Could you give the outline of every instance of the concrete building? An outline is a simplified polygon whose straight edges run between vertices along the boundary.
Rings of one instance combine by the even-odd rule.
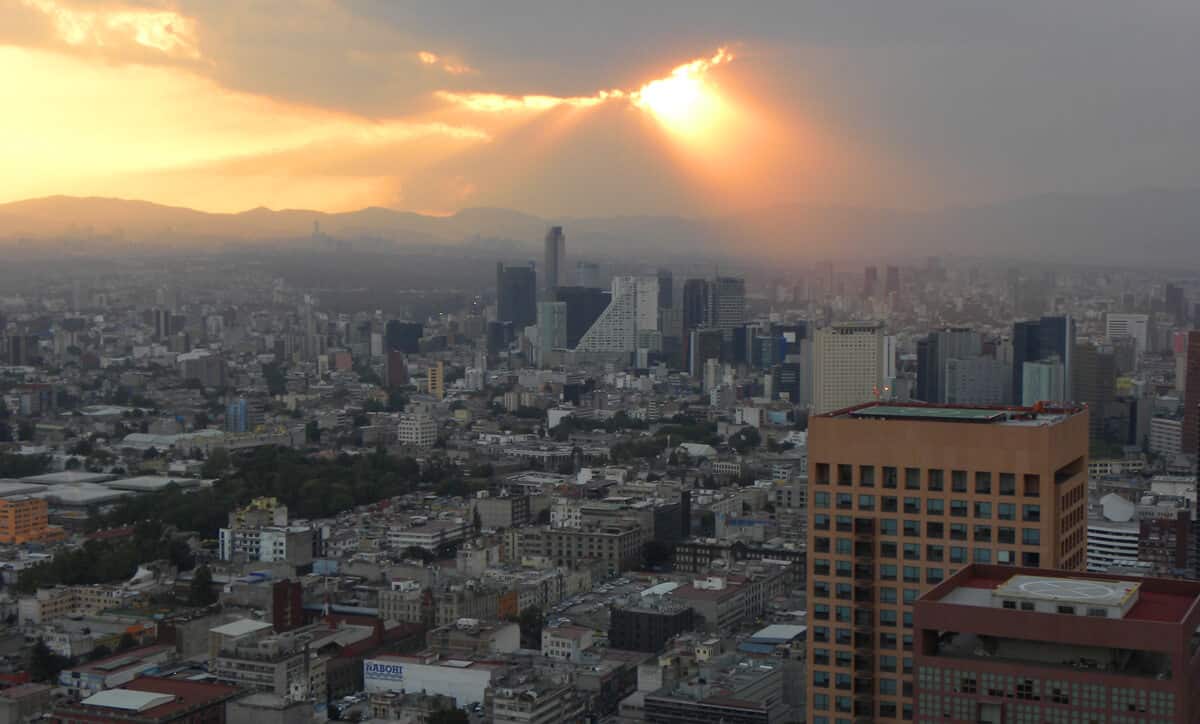
[[[484,658],[495,655],[512,653],[520,649],[520,632],[518,624],[510,622],[490,621],[472,618],[462,618],[452,623],[437,627],[427,632],[427,641],[430,649],[447,658]]]
[[[580,626],[570,625],[543,628],[541,640],[541,650],[544,656],[555,659],[577,663],[581,660],[583,652],[590,648],[594,644],[593,629]]]
[[[654,595],[642,595],[637,603],[614,605],[610,611],[609,644],[612,648],[649,653],[661,653],[668,642],[677,635],[695,629],[694,612],[689,605],[668,596]]]
[[[387,537],[388,545],[394,550],[402,551],[411,547],[418,547],[434,553],[443,547],[463,541],[471,534],[471,523],[460,518],[450,519],[429,519],[422,516],[417,516],[410,519],[406,525],[391,526],[388,530]]]
[[[436,443],[438,435],[438,426],[436,420],[424,410],[417,410],[409,413],[405,413],[400,416],[397,432],[399,443],[416,447],[429,448]]]
[[[531,681],[519,679],[510,683],[506,681],[497,682],[491,693],[491,721],[495,724],[555,724],[585,720],[585,698],[579,690],[568,678],[560,677],[556,679],[541,678]]]
[[[838,414],[813,417],[809,428],[808,593],[809,607],[808,669],[811,677],[807,708],[810,722],[828,724],[842,718],[868,717],[880,722],[912,719],[910,661],[912,604],[918,596],[972,562],[1082,570],[1086,562],[1088,420],[1086,408],[1046,410],[867,404]]]
[[[820,328],[815,333],[813,359],[813,413],[821,414],[874,400],[881,393],[882,381],[883,326],[878,322],[852,322]]]
[[[1190,643],[1200,622],[1200,582],[1128,577],[972,564],[923,595],[914,605],[914,720],[920,722],[1170,722],[1182,724],[1200,719],[1200,664]]]
[[[1169,459],[1180,454],[1183,450],[1183,431],[1184,421],[1178,418],[1152,417],[1150,423],[1148,448],[1151,452]]]
[[[503,323],[511,323],[513,328],[519,335],[527,327],[536,323],[537,286],[535,269],[532,263],[525,266],[516,266],[506,267],[501,263],[497,263],[497,321]]]
[[[440,695],[453,699],[459,708],[477,704],[483,705],[489,688],[506,669],[506,665],[467,659],[442,659],[431,653],[413,656],[381,655],[364,661],[364,681],[367,692],[404,692]]]
[[[1135,520],[1136,506],[1115,493],[1111,493],[1102,497],[1099,502],[1099,510],[1089,517],[1087,531],[1087,570],[1093,572],[1105,572],[1117,565],[1125,565],[1138,562],[1139,556],[1140,524]]]
[[[966,359],[950,359],[946,361],[944,381],[945,403],[955,405],[997,405],[1006,404],[1010,398],[1011,367],[1009,363],[991,357],[980,356]]]

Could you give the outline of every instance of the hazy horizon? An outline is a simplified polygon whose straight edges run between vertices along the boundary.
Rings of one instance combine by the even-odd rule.
[[[1103,0],[974,7],[948,0],[909,3],[762,1],[750,9],[714,2],[622,3],[588,6],[521,0],[504,4],[312,0],[245,3],[187,0],[17,0],[0,9],[0,71],[13,82],[0,144],[9,172],[0,179],[0,203],[56,195],[126,198],[225,214],[262,207],[343,212],[374,206],[441,216],[466,208],[507,208],[546,218],[654,215],[713,218],[783,205],[928,211],[1009,203],[1046,194],[1120,194],[1146,188],[1200,188],[1200,151],[1190,131],[1200,117],[1195,30],[1200,27],[1200,3],[1168,0],[1135,6]]]

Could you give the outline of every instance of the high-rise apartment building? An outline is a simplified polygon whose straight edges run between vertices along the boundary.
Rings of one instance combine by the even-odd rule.
[[[811,419],[809,431],[809,505],[807,520],[809,626],[807,719],[814,724],[834,724],[839,721],[902,721],[913,719],[913,604],[924,593],[971,563],[1081,570],[1085,564],[1087,509],[1087,409],[1044,410],[872,403]]]
[[[516,334],[521,334],[525,328],[536,323],[536,312],[537,292],[536,273],[532,263],[526,266],[506,266],[498,262],[497,267],[497,321],[512,323]]]
[[[852,406],[875,399],[882,387],[883,325],[876,322],[851,322],[828,326],[817,330],[814,337],[813,370],[813,412],[820,414]]]
[[[543,274],[546,294],[548,298],[558,286],[564,281],[562,273],[565,263],[565,237],[562,226],[551,226],[547,231],[544,242],[544,263]]]
[[[1189,581],[977,565],[971,565],[921,597],[914,607],[914,721],[970,723],[1033,722],[1090,722],[1178,724],[1200,721],[1200,666],[1195,655],[1195,632],[1200,624],[1200,584]]]
[[[430,395],[439,400],[443,399],[445,394],[444,381],[444,362],[439,360],[434,364],[429,366],[426,372],[427,390]]]

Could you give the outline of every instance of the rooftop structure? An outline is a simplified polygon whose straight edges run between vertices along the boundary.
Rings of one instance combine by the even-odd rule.
[[[1200,658],[1194,656],[1200,619],[1200,582],[1029,569],[971,564],[926,594],[914,606],[916,721],[1000,722],[1015,716],[1035,722],[1060,720],[1194,722],[1200,712]]]

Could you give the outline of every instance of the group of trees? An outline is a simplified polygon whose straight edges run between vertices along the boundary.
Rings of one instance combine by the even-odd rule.
[[[50,464],[50,456],[43,455],[0,454],[0,479],[7,478],[21,478],[41,474],[48,471]]]
[[[194,530],[211,539],[226,522],[229,512],[257,497],[276,497],[286,505],[293,516],[305,518],[327,517],[351,508],[408,493],[423,485],[447,492],[464,492],[470,489],[460,485],[462,478],[457,468],[435,460],[421,466],[412,458],[392,456],[380,448],[368,454],[356,456],[343,454],[333,459],[307,456],[290,448],[264,447],[242,455],[231,462],[235,470],[216,482],[212,487],[185,493],[173,485],[158,493],[127,498],[98,523],[105,526],[121,526],[152,518],[184,530]],[[231,463],[227,460],[205,472],[217,474]]]
[[[166,558],[183,571],[194,566],[194,558],[187,543],[172,536],[161,522],[148,518],[137,524],[130,536],[87,541],[83,546],[58,552],[53,559],[31,567],[22,572],[15,587],[19,592],[28,593],[58,584],[75,585],[114,582],[131,578],[143,562]]]

